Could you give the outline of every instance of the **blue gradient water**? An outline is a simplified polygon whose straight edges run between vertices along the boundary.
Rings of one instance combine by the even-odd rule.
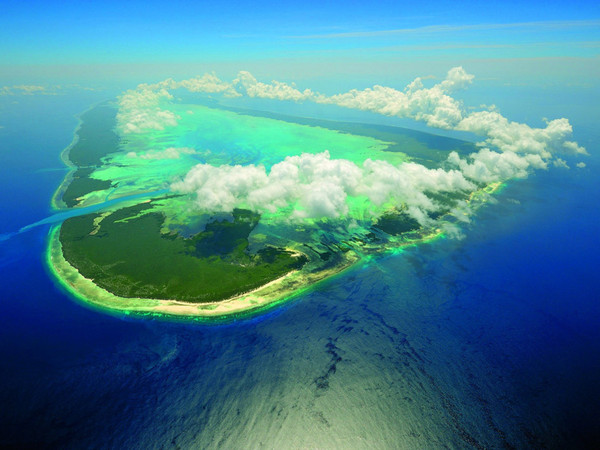
[[[0,444],[20,446],[154,448],[162,447],[373,448],[559,448],[589,446],[600,437],[600,285],[596,274],[599,263],[597,236],[599,221],[598,135],[575,122],[576,138],[591,151],[585,169],[565,171],[553,169],[510,184],[493,204],[482,209],[462,240],[444,240],[410,249],[398,256],[382,258],[322,285],[318,290],[257,319],[216,326],[118,318],[92,311],[71,300],[51,279],[43,264],[48,225],[42,225],[0,242]],[[16,105],[4,100],[0,112],[0,234],[10,233],[50,215],[50,197],[65,174],[58,155],[71,140],[77,121],[74,115],[101,98],[92,92],[85,96],[19,97]]]

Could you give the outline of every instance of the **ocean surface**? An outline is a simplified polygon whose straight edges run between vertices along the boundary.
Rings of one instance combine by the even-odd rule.
[[[59,288],[44,265],[49,224],[42,224],[0,241],[0,446],[78,448],[587,448],[600,441],[600,300],[598,231],[600,227],[599,131],[573,120],[575,138],[591,152],[584,169],[550,169],[511,183],[463,229],[465,238],[440,240],[368,262],[319,286],[316,290],[259,317],[222,325],[204,325],[111,316],[80,305]],[[107,96],[92,92],[77,95],[4,97],[0,107],[0,235],[6,235],[51,216],[50,198],[67,172],[58,155],[72,140],[78,114]]]

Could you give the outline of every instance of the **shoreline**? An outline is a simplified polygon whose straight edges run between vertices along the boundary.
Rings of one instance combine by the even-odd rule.
[[[72,180],[73,175],[79,167],[72,163],[68,157],[68,155],[72,147],[78,143],[79,139],[79,131],[83,123],[81,116],[97,105],[94,105],[76,116],[78,123],[76,128],[73,133],[73,137],[71,143],[61,151],[59,157],[61,161],[68,169],[68,171],[58,187],[53,194],[51,198],[51,208],[55,211],[63,211],[69,209],[62,199],[62,197],[66,189]]]
[[[303,273],[301,269],[292,271],[255,289],[220,301],[205,303],[193,303],[169,299],[126,298],[115,295],[98,286],[90,279],[86,278],[64,258],[59,237],[60,224],[53,226],[49,232],[46,259],[49,270],[63,288],[85,306],[118,316],[150,317],[168,320],[191,321],[199,321],[207,323],[221,323],[242,318],[252,317],[303,294],[324,281],[332,279],[361,262],[366,262],[378,255],[401,252],[406,248],[432,242],[445,236],[444,230],[440,227],[421,232],[418,237],[392,241],[381,249],[363,248],[361,252],[354,248],[346,252],[340,264],[317,273]],[[472,193],[467,201],[474,211],[487,203],[488,196],[500,191],[505,182],[491,183]],[[287,249],[297,253],[296,249]]]
[[[318,273],[305,274],[300,270],[294,270],[253,290],[217,302],[201,303],[190,303],[177,300],[161,299],[127,298],[115,295],[98,286],[90,279],[84,277],[64,258],[58,232],[61,225],[56,225],[49,231],[46,258],[49,269],[63,288],[84,304],[113,314],[118,313],[126,315],[147,316],[175,319],[187,319],[220,322],[237,318],[253,316],[301,294],[323,281],[343,272],[356,264],[362,258],[354,252],[349,251],[341,264]]]
[[[61,198],[72,181],[74,173],[82,167],[76,165],[70,160],[69,155],[72,148],[78,143],[80,138],[79,133],[83,123],[82,116],[99,106],[103,104],[108,104],[113,100],[107,99],[109,100],[102,100],[92,104],[86,109],[75,116],[78,122],[76,127],[73,132],[73,136],[71,142],[60,153],[59,158],[61,161],[69,170],[53,194],[50,203],[51,209],[57,212],[60,212],[83,206],[84,205],[77,205],[73,207],[68,207]]]

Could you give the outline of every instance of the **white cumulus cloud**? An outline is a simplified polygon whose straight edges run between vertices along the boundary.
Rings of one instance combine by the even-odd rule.
[[[300,91],[293,86],[279,81],[273,81],[270,84],[258,82],[253,75],[246,71],[240,71],[237,78],[234,81],[234,85],[239,86],[245,93],[248,97],[266,98],[271,99],[300,101],[310,99],[314,97],[314,93],[309,89]]]
[[[562,168],[569,169],[570,168],[565,160],[561,159],[562,158],[558,158],[553,161],[553,165],[556,167],[560,167]]]
[[[466,178],[481,183],[487,183],[507,180],[513,178],[526,178],[531,169],[545,169],[547,164],[540,155],[534,154],[519,155],[512,151],[498,152],[485,148],[477,152],[472,154],[466,159],[461,159],[456,152],[451,152],[448,158],[448,162],[452,165],[460,169]]]
[[[384,161],[366,160],[361,167],[345,159],[332,159],[326,150],[322,153],[288,157],[272,167],[269,173],[260,165],[235,166],[225,165],[217,167],[206,164],[199,164],[192,168],[183,179],[172,184],[170,189],[180,193],[193,194],[196,209],[206,212],[229,212],[236,208],[249,208],[259,212],[274,212],[285,210],[286,217],[293,219],[317,219],[345,217],[350,212],[351,199],[366,198],[371,209],[362,213],[376,215],[388,207],[403,207],[413,217],[423,223],[427,222],[427,212],[439,210],[439,205],[427,195],[432,193],[466,191],[474,189],[475,185],[469,181],[457,170],[429,169],[414,163],[405,163],[395,166]]]
[[[143,88],[138,87],[138,89],[125,92],[119,99],[119,111],[117,115],[117,120],[121,131],[126,134],[131,133],[138,133],[153,130],[162,130],[168,127],[172,127],[177,125],[177,115],[166,109],[160,109],[161,101],[173,99],[172,95],[164,88],[159,89]]]
[[[456,67],[449,71],[446,79],[430,88],[425,88],[421,78],[417,78],[402,91],[377,85],[363,90],[352,90],[346,93],[334,95],[329,97],[321,95],[314,96],[314,102],[332,104],[348,108],[370,111],[385,115],[406,118],[410,118],[427,123],[429,126],[446,129],[453,129],[463,118],[463,109],[460,103],[448,94],[453,91],[465,87],[472,82],[473,76],[466,73],[462,67]]]

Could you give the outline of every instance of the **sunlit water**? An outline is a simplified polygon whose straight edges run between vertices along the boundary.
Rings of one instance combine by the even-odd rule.
[[[167,447],[366,448],[563,448],[592,443],[598,437],[600,356],[600,291],[595,273],[600,259],[596,250],[598,167],[592,135],[579,138],[592,154],[584,171],[551,170],[511,184],[497,197],[498,203],[481,209],[463,240],[443,240],[409,249],[402,254],[377,259],[331,280],[309,294],[256,319],[224,325],[210,326],[114,317],[86,309],[57,288],[45,270],[43,257],[48,229],[45,224],[0,242],[1,311],[0,316],[0,410],[1,444],[82,448],[91,447],[149,448]],[[50,197],[64,176],[58,154],[70,142],[78,114],[96,99],[29,97],[1,111],[2,205],[0,233],[10,233],[50,215]]]

